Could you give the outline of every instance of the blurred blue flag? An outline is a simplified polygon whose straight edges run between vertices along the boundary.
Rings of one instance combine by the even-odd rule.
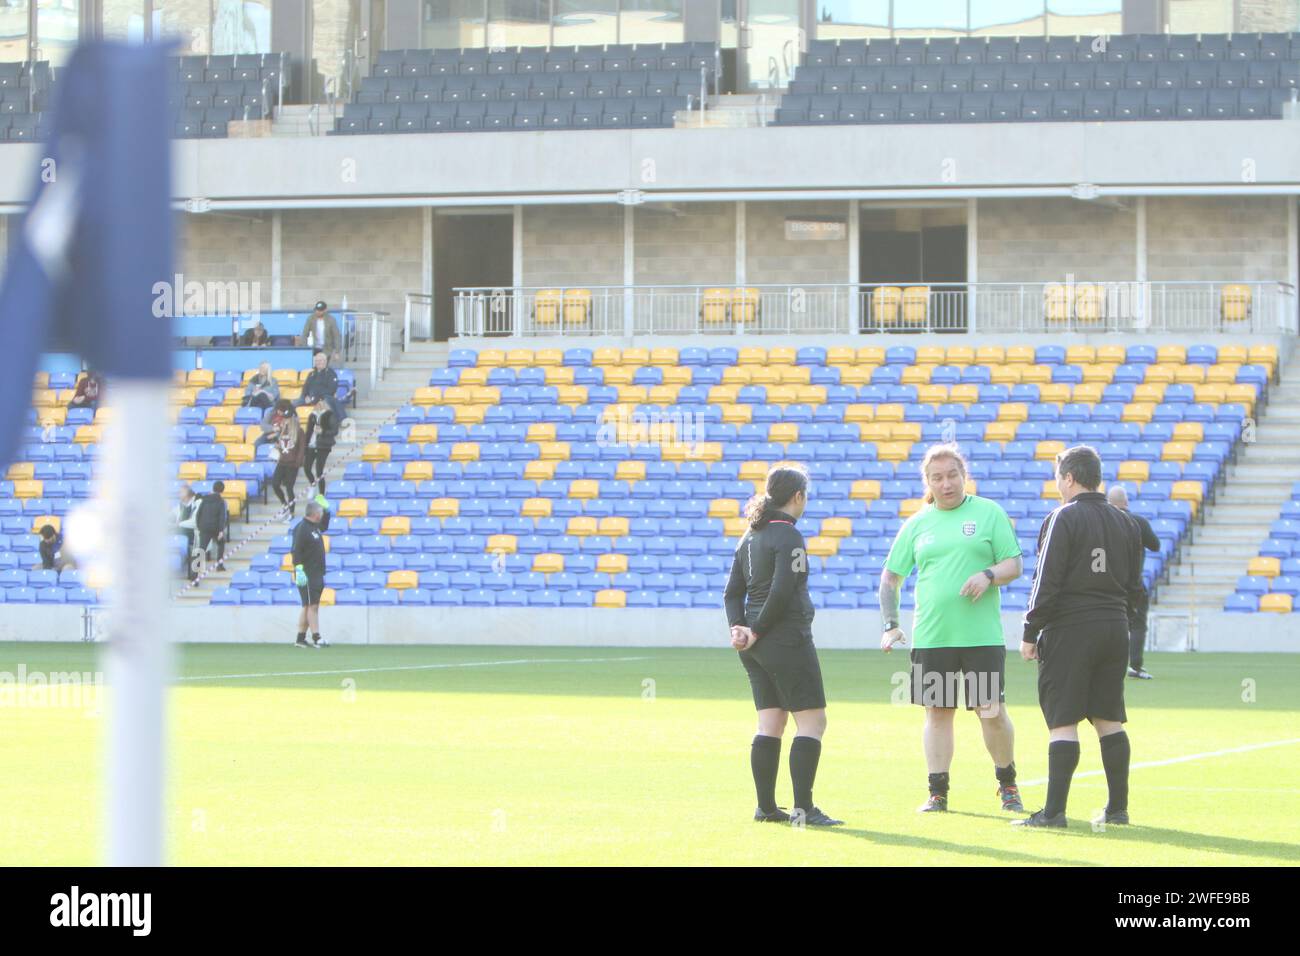
[[[39,356],[44,352],[71,352],[80,355],[91,368],[113,379],[168,379],[172,346],[170,319],[154,317],[155,284],[172,282],[173,230],[171,195],[167,47],[95,43],[79,47],[58,77],[52,131],[38,168],[32,201],[16,229],[0,295],[0,326],[5,347],[0,352],[0,468],[14,460],[21,445]]]

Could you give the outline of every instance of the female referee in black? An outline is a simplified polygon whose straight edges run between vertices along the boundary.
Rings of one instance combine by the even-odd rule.
[[[758,717],[758,730],[751,747],[751,766],[758,798],[756,822],[789,822],[811,826],[841,825],[814,805],[812,793],[826,725],[826,704],[821,672],[811,633],[814,610],[808,592],[808,556],[803,536],[794,526],[807,504],[808,475],[801,467],[779,466],[767,475],[766,494],[753,497],[744,510],[750,526],[737,548],[724,598],[734,647],[738,650],[750,681]],[[790,769],[794,792],[794,819],[776,805],[775,791],[783,732],[790,712],[794,715],[797,731],[790,752]]]

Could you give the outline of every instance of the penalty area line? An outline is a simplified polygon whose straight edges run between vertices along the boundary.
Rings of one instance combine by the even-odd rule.
[[[184,676],[175,678],[174,683],[203,681],[308,676],[322,676],[385,672],[418,671],[427,670],[544,664],[583,664],[642,661],[650,660],[650,656],[628,656],[624,657],[563,659],[550,658],[544,659],[516,659],[376,667],[278,672]]]
[[[1300,744],[1300,738],[1246,745],[1239,747],[1187,755],[1162,760],[1134,763],[1130,765],[1131,770],[1168,766],[1205,759],[1237,754],[1290,745]],[[1074,779],[1104,775],[1105,770],[1091,770],[1074,774]],[[1023,782],[1021,786],[1034,786],[1048,783],[1047,777]]]

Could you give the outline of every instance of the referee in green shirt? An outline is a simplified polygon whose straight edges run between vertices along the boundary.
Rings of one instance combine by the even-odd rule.
[[[883,570],[879,592],[882,620],[881,648],[887,653],[907,640],[899,625],[899,597],[903,581],[917,568],[911,678],[911,701],[925,707],[923,742],[928,771],[929,798],[918,810],[938,813],[948,809],[949,772],[954,750],[953,722],[961,685],[966,708],[978,714],[985,744],[994,763],[1002,810],[1023,812],[1014,765],[1014,729],[1003,705],[1006,643],[1002,625],[998,587],[1016,580],[1022,573],[1021,551],[1010,519],[996,502],[966,493],[967,466],[957,446],[943,443],[929,448],[922,462],[926,506],[906,520],[894,541]]]

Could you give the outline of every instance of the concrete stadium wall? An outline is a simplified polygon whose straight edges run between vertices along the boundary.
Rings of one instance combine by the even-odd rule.
[[[1287,249],[1287,204],[1273,197],[1240,198],[1210,197],[1152,197],[1147,200],[1148,275],[1151,280],[1199,280],[1231,277],[1247,280],[1285,279],[1288,274]]]
[[[664,207],[649,205],[635,208],[633,212],[635,280],[638,284],[671,285],[732,285],[736,278],[736,223],[737,207],[735,203],[692,203]]]
[[[658,609],[651,613],[597,609],[441,608],[436,609],[328,607],[322,609],[322,634],[338,644],[389,644],[623,647],[726,647],[728,637],[722,609]],[[167,627],[174,641],[188,642],[282,643],[293,640],[298,609],[290,607],[254,608],[202,607],[173,609]],[[1199,615],[1199,652],[1300,652],[1300,619],[1295,615],[1256,614],[1249,617],[1209,610]],[[0,608],[0,641],[73,641],[81,639],[81,608],[28,606]],[[818,612],[813,629],[817,645],[824,648],[876,650],[879,640],[877,611],[823,611]],[[1003,624],[1009,650],[1019,648],[1023,615],[1004,613]],[[903,613],[903,626],[910,631],[911,613]]]
[[[588,205],[562,205],[527,207],[522,212],[523,245],[522,268],[522,285],[526,287],[545,286],[561,287],[615,285],[623,285],[624,216],[622,207],[612,204],[606,206]]]
[[[745,206],[746,226],[746,263],[745,282],[755,284],[841,283],[849,281],[849,239],[830,241],[786,240],[784,222],[787,217],[806,218],[832,218],[847,222],[849,202],[835,202],[747,202]]]
[[[1067,198],[979,200],[977,214],[977,274],[980,282],[1063,281],[1072,273],[1077,281],[1119,281],[1136,279],[1137,250],[1135,216],[1132,210],[1067,199]],[[1169,203],[1180,204],[1183,199],[1170,199]],[[1285,251],[1285,229],[1281,244]],[[1280,207],[1282,200],[1271,200]]]
[[[263,309],[272,309],[273,282],[272,275],[272,230],[270,213],[252,214],[228,217],[220,216],[180,215],[178,232],[179,244],[175,265],[186,282],[235,282],[249,284],[249,291],[255,282],[259,291],[258,306]]]

